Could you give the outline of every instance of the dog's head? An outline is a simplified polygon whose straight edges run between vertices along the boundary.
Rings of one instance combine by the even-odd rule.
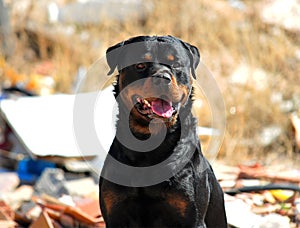
[[[174,37],[170,36],[138,36],[117,44],[109,48],[106,55],[111,75],[116,68],[119,73],[117,82],[115,88],[116,97],[120,95],[121,105],[130,112],[130,127],[135,133],[145,134],[149,133],[148,126],[150,121],[157,118],[162,120],[169,129],[176,123],[179,113],[190,101],[192,86],[192,77],[196,77],[195,70],[200,60],[200,56],[197,48]]]

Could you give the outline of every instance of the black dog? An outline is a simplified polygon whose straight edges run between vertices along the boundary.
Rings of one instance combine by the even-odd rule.
[[[138,36],[122,42],[112,47],[107,50],[107,61],[111,69],[110,74],[117,68],[119,73],[115,87],[115,94],[119,107],[119,113],[116,128],[116,136],[111,146],[101,174],[100,183],[100,207],[107,227],[227,227],[227,223],[224,206],[223,193],[214,175],[213,171],[201,152],[199,140],[196,131],[197,122],[191,113],[192,101],[192,77],[196,77],[195,70],[201,59],[197,48],[172,36]]]

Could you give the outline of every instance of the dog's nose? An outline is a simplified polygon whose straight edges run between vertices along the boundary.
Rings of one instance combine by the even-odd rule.
[[[152,75],[153,83],[158,86],[159,85],[169,85],[171,82],[172,78],[171,78],[172,76],[167,72],[160,72],[156,73]]]

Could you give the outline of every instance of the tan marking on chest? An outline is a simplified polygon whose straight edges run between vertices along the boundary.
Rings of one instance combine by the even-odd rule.
[[[176,195],[168,195],[166,199],[167,203],[172,207],[176,209],[178,212],[179,210],[179,212],[181,216],[185,216],[186,210],[188,205],[188,201],[187,201],[181,197]]]
[[[103,200],[105,205],[104,205],[108,215],[110,215],[110,214],[112,210],[112,209],[120,199],[119,195],[118,195],[115,193],[111,191],[104,191],[103,194]]]

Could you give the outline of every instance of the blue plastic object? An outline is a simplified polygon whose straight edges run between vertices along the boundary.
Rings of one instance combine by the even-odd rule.
[[[17,171],[19,177],[21,182],[31,183],[35,183],[35,182],[43,172],[46,168],[54,168],[56,167],[55,163],[47,161],[41,160],[36,160],[29,158],[27,158],[20,161],[19,160]]]

